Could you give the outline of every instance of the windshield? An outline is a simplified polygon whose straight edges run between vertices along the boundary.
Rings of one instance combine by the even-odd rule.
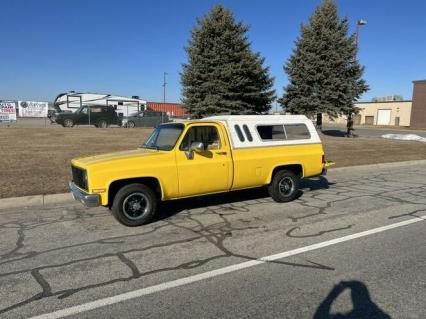
[[[184,128],[183,124],[177,123],[179,124],[173,124],[161,125],[156,128],[151,135],[141,147],[145,148],[170,151],[169,150],[173,149],[176,143]]]

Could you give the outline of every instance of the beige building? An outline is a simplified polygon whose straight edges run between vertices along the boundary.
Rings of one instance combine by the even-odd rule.
[[[354,105],[360,109],[360,113],[354,117],[354,125],[379,125],[406,126],[410,126],[410,122],[412,106],[412,101],[384,101],[380,102],[359,102]],[[332,120],[326,116],[324,116],[323,123],[329,123],[346,124],[347,116],[342,116]]]

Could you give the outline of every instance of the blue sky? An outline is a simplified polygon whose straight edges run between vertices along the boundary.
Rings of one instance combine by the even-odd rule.
[[[231,9],[238,20],[242,20],[250,26],[249,37],[253,49],[262,53],[274,79],[278,95],[282,95],[282,88],[288,81],[281,67],[289,56],[299,33],[301,21],[305,23],[321,0],[222,1],[198,0],[164,1],[160,0],[144,1],[46,0],[31,1],[13,0],[0,0],[1,19],[0,24],[0,99],[53,100],[56,94],[70,90],[107,93],[130,96],[137,95],[152,101],[162,101],[162,72],[168,72],[167,102],[180,102],[180,79],[181,63],[187,60],[184,50],[197,17],[204,15],[213,5],[220,3]],[[338,0],[340,14],[349,17],[353,33],[357,19],[367,19],[369,24],[361,29],[359,58],[366,68],[365,77],[372,88],[361,100],[369,100],[373,97],[400,93],[406,99],[412,99],[412,80],[426,79],[426,25],[424,15],[426,11],[426,0],[405,1]]]

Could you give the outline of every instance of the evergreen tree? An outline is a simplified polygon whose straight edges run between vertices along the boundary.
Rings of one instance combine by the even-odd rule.
[[[186,49],[188,56],[188,63],[183,64],[183,71],[181,75],[181,81],[183,89],[183,102],[188,112],[197,117],[218,114],[254,114],[268,111],[276,93],[272,90],[273,80],[269,75],[269,68],[263,66],[264,60],[259,53],[252,52],[246,34],[249,28],[241,22],[236,22],[232,13],[221,5],[216,5],[210,13],[201,19],[197,19],[197,24],[192,31],[189,45]]]
[[[296,46],[291,56],[284,67],[289,79],[289,83],[284,89],[284,96],[278,101],[286,110],[292,113],[304,114],[311,117],[319,113],[326,113],[333,118],[339,115],[346,115],[358,111],[353,104],[362,94],[368,90],[368,86],[362,78],[364,69],[356,59],[357,49],[354,35],[348,36],[348,22],[346,18],[341,19],[338,15],[336,4],[331,0],[324,0],[309,19],[309,25],[301,25],[301,34],[295,42]]]

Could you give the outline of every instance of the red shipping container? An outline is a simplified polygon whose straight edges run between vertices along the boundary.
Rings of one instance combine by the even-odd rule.
[[[147,109],[155,111],[158,111],[167,113],[169,117],[184,117],[188,116],[182,104],[174,103],[167,103],[151,102],[147,102]]]

